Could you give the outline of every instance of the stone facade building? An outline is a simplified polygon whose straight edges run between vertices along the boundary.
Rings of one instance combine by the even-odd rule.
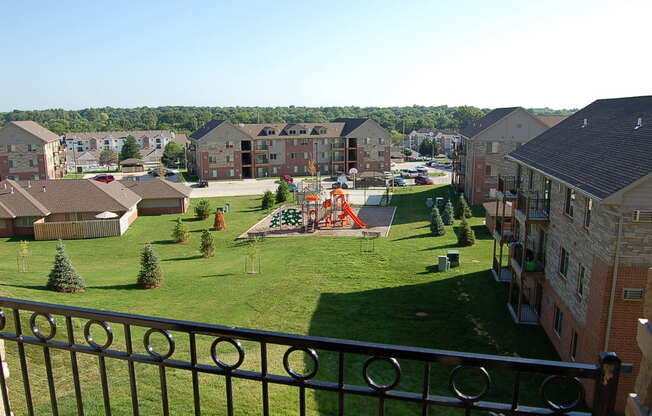
[[[0,180],[8,179],[21,180],[56,179],[63,178],[65,171],[65,156],[59,136],[36,123],[32,121],[12,121],[0,129]]]
[[[309,162],[314,161],[319,172],[324,175],[337,174],[355,168],[361,173],[365,171],[384,171],[390,169],[391,134],[373,120],[359,119],[338,119],[333,122],[321,123],[243,124],[233,124],[227,121],[216,120],[209,123],[191,135],[191,141],[188,164],[190,169],[196,173],[200,179],[253,178],[287,175],[309,175]]]
[[[497,108],[479,120],[471,124],[461,131],[461,138],[454,164],[453,183],[464,192],[467,200],[474,204],[479,204],[494,198],[497,187],[499,175],[514,175],[515,165],[505,160],[504,156],[548,129],[554,121],[550,119],[542,119],[532,114],[520,107]]]
[[[652,96],[596,101],[506,156],[514,164],[516,176],[500,176],[496,200],[497,215],[507,203],[513,210],[511,221],[503,221],[494,231],[494,271],[501,274],[503,245],[509,244],[510,291],[508,309],[517,323],[541,324],[562,359],[583,362],[596,362],[601,351],[614,351],[627,363],[639,363],[642,355],[633,340],[636,336],[637,319],[643,315],[643,300],[648,281],[648,271],[652,264]],[[624,409],[626,394],[633,390],[635,375],[624,375],[621,379],[618,404],[620,411]],[[507,229],[501,224],[512,222]]]

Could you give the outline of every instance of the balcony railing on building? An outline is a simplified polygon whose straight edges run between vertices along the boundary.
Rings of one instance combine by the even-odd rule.
[[[545,273],[545,259],[543,251],[537,248],[524,248],[522,244],[518,243],[512,247],[512,255],[513,265],[519,275],[520,274],[535,277],[540,277],[539,275]]]
[[[511,199],[516,197],[518,193],[519,186],[519,182],[517,177],[512,176],[504,176],[500,175],[498,178],[498,183],[497,196]]]
[[[516,210],[518,215],[520,215],[522,220],[531,221],[548,221],[550,209],[550,199],[542,197],[542,194],[538,192],[528,191],[518,192]]]
[[[191,322],[0,298],[0,338],[11,345],[4,358],[9,371],[0,371],[0,386],[5,414],[103,414],[112,415],[112,410],[122,414],[151,414],[152,406],[159,407],[164,415],[170,414],[170,404],[181,405],[187,414],[218,413],[232,415],[240,408],[239,413],[279,414],[280,408],[286,413],[288,404],[275,402],[272,386],[296,389],[298,414],[305,416],[309,391],[316,392],[335,407],[339,415],[350,414],[345,404],[354,397],[373,398],[366,404],[383,416],[387,403],[409,403],[413,414],[436,414],[443,407],[463,409],[468,415],[472,411],[517,415],[586,415],[607,416],[613,414],[621,366],[616,354],[604,353],[596,364],[557,362],[506,356],[498,356],[303,336]],[[468,372],[476,373],[481,383],[479,392],[469,393],[459,384]],[[561,404],[550,392],[564,386],[578,394],[576,399]],[[208,408],[202,398],[206,394],[224,396],[223,408]],[[247,383],[260,389],[260,395],[244,395],[233,383]],[[383,364],[388,367],[382,383],[370,368]],[[593,398],[590,412],[584,411],[583,400],[589,388]],[[298,355],[303,355],[308,371],[292,367]],[[445,393],[431,391],[437,379],[444,377]],[[101,390],[101,401],[88,400],[89,389]],[[220,351],[227,345],[232,349],[233,361],[226,360]],[[498,394],[494,378],[511,385]],[[523,403],[534,388],[539,403]],[[125,377],[118,377],[120,362],[127,364]],[[8,382],[15,372],[20,383]],[[179,394],[177,390],[187,386],[188,394]],[[68,351],[66,360],[56,351]],[[253,404],[261,411],[242,407]],[[158,374],[147,371],[150,365]]]

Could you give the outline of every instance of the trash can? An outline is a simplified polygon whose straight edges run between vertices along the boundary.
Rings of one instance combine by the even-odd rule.
[[[450,266],[452,267],[456,267],[460,265],[460,257],[459,250],[448,250],[447,253],[448,260],[450,261]]]
[[[448,257],[446,256],[438,256],[438,271],[441,272],[449,271],[450,267],[450,263]]]
[[[426,205],[428,208],[432,208],[433,206],[433,198],[427,198],[426,201]]]
[[[230,203],[225,203],[224,208],[224,212],[227,213],[230,211],[230,205],[231,207]]]
[[[436,197],[435,202],[438,208],[439,206],[440,208],[444,206],[444,198],[442,197]]]

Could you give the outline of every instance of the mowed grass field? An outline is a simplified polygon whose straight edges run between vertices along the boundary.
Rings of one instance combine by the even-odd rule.
[[[50,292],[44,287],[54,258],[56,241],[30,242],[29,273],[17,273],[18,239],[5,239],[0,246],[0,292],[2,296],[137,314],[299,334],[482,353],[549,359],[557,358],[540,327],[515,326],[505,307],[507,286],[495,282],[490,275],[492,242],[480,216],[470,219],[477,236],[477,245],[461,249],[461,266],[443,274],[436,272],[437,256],[457,247],[454,227],[448,227],[446,236],[434,237],[430,235],[426,197],[449,195],[447,187],[422,186],[399,189],[391,202],[398,207],[389,237],[376,240],[375,253],[360,254],[360,239],[348,237],[321,237],[267,238],[259,244],[261,275],[244,274],[247,244],[234,239],[267,214],[260,210],[260,196],[209,198],[213,207],[229,202],[233,209],[226,214],[227,230],[214,233],[217,254],[211,260],[199,257],[200,230],[211,226],[213,220],[195,221],[192,208],[182,218],[191,230],[192,240],[185,244],[173,244],[170,235],[177,215],[140,217],[123,237],[66,241],[66,249],[76,269],[86,280],[86,293],[66,294]],[[104,414],[97,357],[79,354],[83,397],[87,415]],[[136,364],[141,415],[162,415],[158,366]],[[107,359],[113,415],[132,415],[127,362]],[[77,414],[68,352],[52,349],[60,414]],[[41,346],[26,346],[36,415],[51,414]],[[142,290],[136,287],[140,250],[149,241],[160,256],[166,285],[156,290]],[[167,370],[167,378],[171,415],[192,415],[192,388],[190,371]],[[200,378],[202,415],[226,415],[225,378],[201,374]],[[262,414],[261,383],[234,379],[234,404],[238,415]],[[9,386],[15,415],[27,414],[16,344],[6,341],[10,371]],[[270,385],[271,415],[298,415],[299,392],[296,387]],[[307,414],[337,414],[337,394],[307,390]],[[403,373],[397,389],[420,392],[423,384],[423,365],[401,361]],[[494,383],[487,400],[510,400],[512,374],[492,373]],[[377,399],[346,396],[346,414],[377,414]],[[337,356],[320,350],[320,367],[316,379],[337,381]],[[361,368],[366,357],[346,356],[345,383],[364,385]],[[431,393],[448,394],[448,366],[433,365]],[[260,371],[260,346],[253,342],[242,342],[247,356],[240,369]],[[269,346],[269,372],[285,375],[281,359],[287,347]],[[177,346],[173,359],[189,360],[188,336],[173,332]],[[524,377],[522,392],[532,404],[538,404],[536,378]],[[420,414],[419,406],[387,402],[388,414]],[[211,364],[210,351],[211,338],[198,337],[198,355],[200,363]],[[124,328],[114,324],[115,340],[110,348],[125,351]],[[145,354],[142,339],[145,329],[133,328],[134,351]],[[379,365],[371,372],[380,382],[391,380],[392,371]],[[234,362],[237,354],[225,347],[219,351],[224,361]],[[76,341],[83,344],[83,321],[75,321]],[[65,321],[59,316],[57,339],[65,340]],[[299,354],[293,355],[292,364],[298,368],[309,367]],[[432,409],[437,414],[456,414],[454,409]],[[476,378],[467,375],[462,380],[477,388]],[[13,330],[11,311],[6,311],[8,330]],[[154,343],[161,352],[166,350],[162,337]],[[28,313],[22,315],[23,329],[28,332]]]

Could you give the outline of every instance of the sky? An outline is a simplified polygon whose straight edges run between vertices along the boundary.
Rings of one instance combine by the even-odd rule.
[[[1,2],[0,49],[0,111],[55,108],[124,107],[175,105],[202,106],[334,106],[472,105],[483,108],[510,106],[566,108],[581,108],[596,99],[652,94],[652,56],[650,52],[652,0],[622,0],[412,1],[408,0],[342,1],[169,1],[64,1],[29,0]]]

